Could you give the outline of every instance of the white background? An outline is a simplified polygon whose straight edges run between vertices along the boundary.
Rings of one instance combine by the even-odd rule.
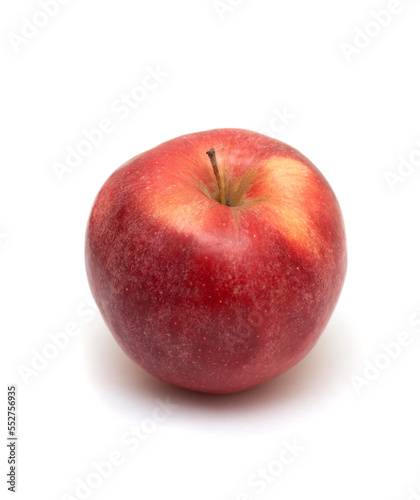
[[[1,2],[1,132],[0,231],[2,410],[2,495],[6,490],[6,385],[17,384],[19,421],[18,499],[82,499],[81,482],[102,483],[83,498],[222,500],[326,498],[400,500],[420,498],[420,373],[419,288],[420,142],[419,1],[391,2],[392,15],[382,14],[382,28],[372,14],[390,6],[383,0],[332,1],[224,0],[216,9],[213,0],[142,1],[69,1],[42,27],[24,31],[32,38],[19,39],[29,20],[45,21],[37,0]],[[84,232],[90,208],[101,185],[116,168],[135,155],[179,135],[219,127],[236,127],[267,132],[299,149],[317,165],[333,187],[343,209],[348,239],[349,265],[345,287],[331,321],[316,347],[300,364],[282,376],[249,391],[229,396],[212,396],[176,389],[151,377],[124,356],[88,300],[90,295],[84,268]],[[59,176],[52,165],[65,162],[67,147],[77,147],[85,130],[96,128],[105,117],[112,121],[113,129],[78,165]],[[115,110],[115,102],[142,82],[152,67],[166,75],[127,116]],[[99,482],[93,464],[106,461],[115,450],[121,452],[121,464]],[[152,419],[158,402],[167,399],[178,408],[154,429]],[[52,335],[71,329],[74,322],[79,329],[60,351],[48,350]],[[411,340],[392,361],[384,352],[384,344],[395,342],[404,331]],[[285,443],[297,444],[301,451],[276,477]],[[124,444],[124,436],[138,425],[152,431],[144,442]],[[358,386],[369,361],[386,364]],[[252,485],[252,478],[270,471],[258,488]],[[45,350],[55,359],[40,361],[37,354]],[[412,163],[398,174],[402,156]],[[364,38],[358,29],[369,31],[374,37]]]

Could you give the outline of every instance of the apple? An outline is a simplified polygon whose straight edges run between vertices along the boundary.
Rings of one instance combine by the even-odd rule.
[[[275,377],[297,364],[313,347],[326,326],[338,300],[344,281],[347,263],[346,242],[342,214],[334,192],[319,170],[301,153],[286,144],[255,132],[238,129],[218,129],[181,136],[135,157],[116,170],[106,181],[96,198],[87,225],[85,255],[88,280],[95,300],[108,327],[124,352],[148,372],[166,382],[196,391],[222,394],[244,390]]]

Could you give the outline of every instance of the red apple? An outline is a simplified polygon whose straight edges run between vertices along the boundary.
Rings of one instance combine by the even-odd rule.
[[[314,346],[332,314],[343,285],[347,264],[345,233],[340,207],[330,186],[318,169],[302,154],[282,142],[254,132],[237,129],[220,129],[181,136],[135,157],[114,172],[104,184],[93,205],[86,233],[86,267],[91,290],[106,323],[124,352],[148,372],[171,384],[207,393],[229,393],[243,390],[277,376],[299,362]]]

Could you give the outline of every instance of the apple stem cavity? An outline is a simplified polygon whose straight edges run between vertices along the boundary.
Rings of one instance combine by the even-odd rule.
[[[229,205],[226,200],[225,190],[224,188],[224,184],[222,181],[218,167],[216,157],[216,153],[214,148],[211,148],[210,150],[205,153],[208,155],[211,162],[216,179],[218,187],[219,195],[219,200],[218,200],[222,205],[229,206]]]

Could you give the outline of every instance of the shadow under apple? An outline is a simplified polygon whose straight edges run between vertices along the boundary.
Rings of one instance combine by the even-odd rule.
[[[313,350],[299,363],[287,372],[267,382],[241,392],[225,395],[217,395],[195,392],[173,386],[160,380],[149,374],[137,365],[124,354],[101,319],[92,326],[84,339],[85,357],[87,375],[98,396],[111,411],[122,412],[129,418],[139,420],[149,416],[155,405],[155,398],[165,400],[168,396],[171,402],[179,405],[179,413],[188,414],[188,421],[199,419],[221,419],[224,425],[231,421],[233,433],[241,420],[252,431],[252,422],[258,423],[255,430],[261,432],[261,425],[269,425],[269,421],[278,426],[280,418],[287,418],[287,414],[296,416],[296,410],[302,415],[315,411],[317,407],[324,412],[325,407],[351,393],[351,386],[348,379],[353,367],[359,360],[358,349],[354,344],[352,333],[352,325],[341,315],[335,314]]]

